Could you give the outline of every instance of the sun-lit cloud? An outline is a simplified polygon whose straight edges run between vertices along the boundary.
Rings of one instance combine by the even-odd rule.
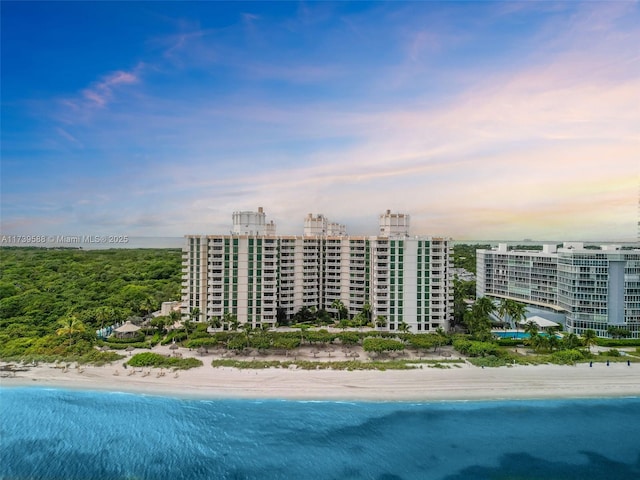
[[[66,92],[39,102],[39,113],[50,121],[46,130],[69,149],[45,160],[64,166],[51,172],[50,187],[36,195],[40,203],[73,207],[55,214],[56,224],[46,223],[46,229],[118,229],[142,235],[227,232],[232,211],[263,207],[282,233],[301,234],[304,215],[315,211],[347,225],[351,234],[376,234],[378,214],[388,209],[410,213],[413,233],[446,235],[468,239],[592,239],[603,238],[631,240],[636,237],[640,139],[640,53],[629,45],[640,44],[640,29],[627,18],[638,18],[638,5],[523,3],[472,5],[480,14],[466,17],[463,29],[454,20],[463,13],[458,5],[377,4],[353,13],[336,13],[340,5],[302,5],[276,21],[266,11],[240,11],[224,26],[208,24],[205,18],[175,21],[174,33],[148,34],[149,52],[128,61],[136,68],[109,69],[70,95]],[[16,204],[4,226],[18,232],[30,219],[27,195],[4,195]],[[519,35],[511,31],[510,19],[534,19]],[[513,39],[513,45],[501,45],[504,38]]]

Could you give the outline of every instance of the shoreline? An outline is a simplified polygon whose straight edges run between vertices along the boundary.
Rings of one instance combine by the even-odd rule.
[[[538,365],[486,368],[475,367],[468,364],[447,369],[429,368],[408,370],[364,371],[281,369],[273,368],[254,370],[204,366],[176,373],[167,371],[162,376],[159,369],[119,369],[113,366],[86,366],[81,369],[72,368],[65,372],[51,364],[42,364],[16,373],[15,377],[0,378],[0,388],[23,387],[35,387],[114,392],[196,399],[250,399],[259,400],[399,402],[460,401],[634,397],[640,396],[640,368],[636,365],[614,364],[610,366],[582,364],[574,366]]]

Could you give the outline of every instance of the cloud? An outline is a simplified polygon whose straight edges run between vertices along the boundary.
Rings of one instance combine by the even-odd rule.
[[[99,81],[95,83],[88,88],[82,91],[82,95],[89,103],[99,107],[104,107],[113,98],[114,90],[123,85],[133,84],[139,82],[139,71],[142,67],[139,65],[133,72],[120,71],[116,71],[109,74]]]
[[[76,211],[69,221],[171,235],[227,232],[233,211],[263,206],[281,233],[301,234],[303,217],[309,212],[324,213],[332,220],[347,224],[350,234],[376,234],[377,215],[388,208],[412,214],[413,233],[476,237],[593,237],[613,233],[624,239],[636,235],[638,159],[640,148],[640,66],[638,51],[628,46],[640,43],[638,27],[614,28],[624,17],[624,8],[590,24],[590,17],[601,6],[579,5],[577,13],[560,7],[532,34],[517,44],[525,53],[497,46],[503,56],[487,57],[487,62],[447,64],[443,58],[470,46],[478,32],[435,29],[397,14],[388,49],[348,65],[327,55],[299,54],[295,48],[276,52],[274,62],[243,46],[248,34],[263,35],[268,19],[239,16],[239,23],[221,33],[191,22],[174,35],[155,39],[161,58],[146,58],[134,69],[112,71],[65,101],[65,115],[54,132],[71,144],[86,145],[100,153],[100,164],[118,167],[105,175],[83,178],[81,190],[51,193],[47,199],[74,203]],[[344,17],[340,21],[363,42],[375,30],[366,18]],[[72,202],[74,198],[108,192],[107,199],[83,205]],[[302,5],[296,27],[316,24]],[[193,83],[188,71],[196,69],[208,79],[204,84]],[[503,8],[497,17],[522,15],[522,9]],[[333,30],[329,44],[349,36]],[[341,95],[326,94],[325,83]],[[224,69],[224,81],[218,82],[219,67]]]

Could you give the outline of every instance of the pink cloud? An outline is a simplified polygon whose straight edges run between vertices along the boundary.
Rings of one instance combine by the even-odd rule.
[[[114,90],[117,86],[137,83],[139,80],[139,76],[135,73],[123,71],[116,71],[104,77],[104,79],[95,83],[90,87],[82,91],[84,98],[90,102],[100,107],[104,107],[113,96]]]

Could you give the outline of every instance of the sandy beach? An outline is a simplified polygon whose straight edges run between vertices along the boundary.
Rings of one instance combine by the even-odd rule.
[[[103,390],[183,397],[214,398],[250,398],[311,400],[415,401],[603,397],[640,396],[640,366],[618,363],[608,366],[599,363],[593,365],[561,366],[551,365],[480,368],[465,364],[447,369],[427,368],[411,370],[363,371],[281,369],[245,370],[224,367],[214,368],[209,365],[177,373],[165,371],[163,376],[159,369],[124,369],[113,366],[89,366],[64,370],[53,365],[42,364],[0,379],[1,387],[24,386],[55,387],[94,390]]]

